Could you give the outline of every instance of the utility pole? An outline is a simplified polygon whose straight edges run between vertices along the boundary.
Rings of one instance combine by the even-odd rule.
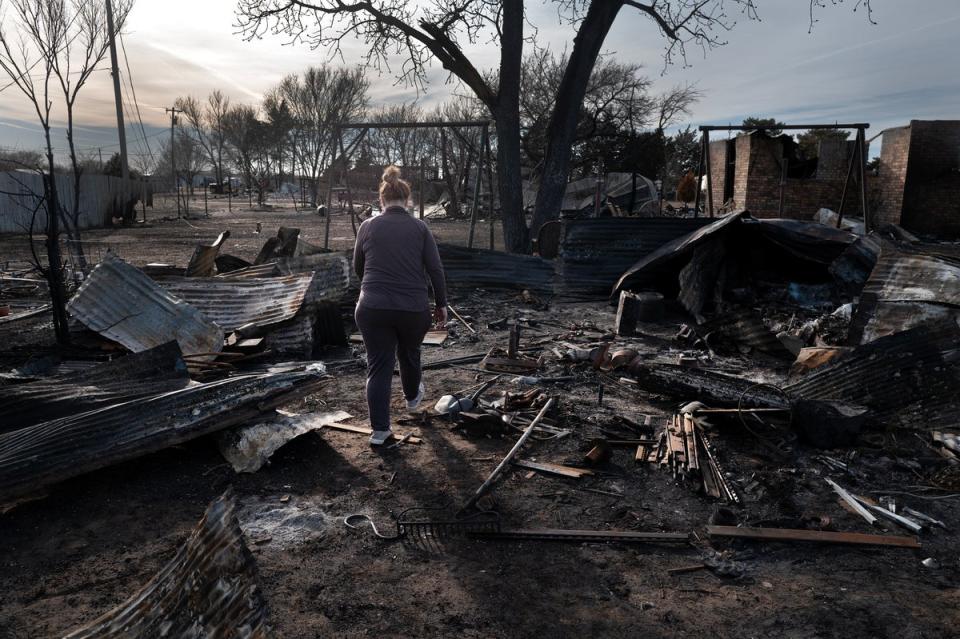
[[[117,54],[115,40],[115,33],[111,0],[106,0],[106,13],[111,61],[111,72],[114,88],[121,161],[121,172],[124,188],[126,190],[129,178],[129,171],[121,91]]]
[[[178,181],[175,162],[175,126],[177,122],[176,114],[182,111],[174,107],[164,109],[171,114],[170,139],[171,170],[173,179],[173,187],[177,202],[177,206],[178,220],[181,216],[181,212]]]

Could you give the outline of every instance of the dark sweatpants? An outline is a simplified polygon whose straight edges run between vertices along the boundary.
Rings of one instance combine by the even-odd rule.
[[[395,361],[399,358],[399,367],[404,396],[409,400],[416,398],[421,380],[420,353],[421,343],[431,324],[431,314],[429,310],[417,312],[374,309],[367,308],[361,304],[356,307],[355,316],[356,323],[362,335],[367,354],[368,369],[366,387],[366,394],[371,426],[376,431],[390,430],[390,407],[392,379]]]

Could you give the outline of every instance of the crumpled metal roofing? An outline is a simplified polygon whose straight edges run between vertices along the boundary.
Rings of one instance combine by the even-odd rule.
[[[470,248],[441,243],[438,247],[445,274],[446,284],[452,288],[501,288],[523,290],[548,294],[553,292],[554,267],[552,262],[534,256],[520,255],[491,250]]]
[[[187,540],[179,549],[173,559],[151,578],[145,585],[122,604],[84,627],[70,633],[66,639],[109,638],[140,639],[171,638],[265,639],[271,635],[266,603],[259,587],[257,567],[245,541],[237,519],[237,503],[229,489],[225,494],[211,504]]]
[[[109,253],[93,270],[67,305],[68,313],[89,329],[137,353],[176,340],[185,355],[220,352],[223,345],[223,329],[202,315],[198,309],[167,292],[142,271]]]
[[[221,233],[214,241],[209,244],[198,244],[189,262],[185,272],[186,277],[208,277],[214,274],[216,266],[216,259],[222,245],[230,236],[230,231],[228,230]]]
[[[763,322],[758,312],[750,307],[727,308],[715,318],[697,327],[697,332],[702,335],[707,344],[716,350],[720,350],[725,339],[774,357],[793,361],[795,357]]]
[[[856,235],[850,232],[814,222],[786,219],[762,219],[760,220],[751,220],[750,224],[758,229],[764,239],[800,258],[826,265],[830,264],[858,239]]]
[[[26,383],[0,386],[0,403],[3,407],[3,417],[0,421],[0,432],[7,432],[53,419],[135,399],[183,388],[191,382],[178,345],[174,340],[166,344],[138,353],[134,353],[100,364],[88,369]]]
[[[757,407],[784,407],[787,401],[782,394],[774,391],[764,385],[759,385],[751,380],[702,369],[672,364],[646,362],[641,360],[630,364],[629,370],[635,377],[640,387],[648,391],[673,397],[679,400],[688,401],[699,400],[713,407],[729,406],[735,407],[742,401],[742,406]]]
[[[345,294],[351,285],[353,276],[350,259],[348,253],[324,253],[286,258],[281,258],[268,263],[244,268],[217,276],[217,279],[237,279],[274,277],[282,275],[313,274],[313,279],[307,298],[308,302],[329,301],[337,300]]]
[[[44,486],[163,449],[249,420],[268,410],[319,388],[323,383],[321,374],[308,368],[289,372],[242,375],[109,406],[0,434],[0,503],[34,491]]]
[[[960,327],[955,319],[947,318],[911,328],[858,347],[845,357],[813,370],[798,381],[783,389],[792,396],[807,399],[836,400],[867,407],[881,422],[916,429],[926,429],[946,424],[955,425],[960,405]]]
[[[885,240],[881,242],[880,255],[863,289],[855,315],[851,323],[850,342],[855,343],[866,343],[920,324],[937,317],[960,316],[960,260],[951,259],[936,245],[897,245]]]
[[[630,267],[619,277],[614,287],[614,293],[631,285],[631,280],[637,279],[642,272],[662,265],[672,260],[686,255],[696,247],[716,233],[720,232],[730,225],[738,222],[747,212],[740,210],[718,219],[687,234],[664,243],[657,249],[649,253]]]
[[[265,278],[168,278],[159,282],[168,292],[200,310],[202,314],[228,332],[248,324],[265,326],[291,319],[299,312],[312,282],[313,275],[289,275]]]
[[[564,221],[562,225],[559,259],[559,268],[562,293],[570,295],[608,295],[613,285],[629,267],[666,244],[709,224],[710,220],[706,218],[654,218],[611,217]]]

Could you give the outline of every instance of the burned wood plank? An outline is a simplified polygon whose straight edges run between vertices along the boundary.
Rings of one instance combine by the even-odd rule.
[[[586,469],[557,464],[520,459],[515,459],[512,463],[517,466],[550,474],[579,479],[584,476],[594,475],[593,471]]]
[[[773,541],[798,541],[845,544],[885,546],[908,548],[920,548],[921,544],[915,537],[903,536],[893,536],[857,533],[820,531],[797,529],[761,528],[751,527],[721,526],[707,525],[706,530],[711,537],[725,537]]]

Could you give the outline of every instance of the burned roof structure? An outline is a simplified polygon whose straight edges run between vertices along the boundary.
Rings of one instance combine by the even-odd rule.
[[[246,545],[237,517],[237,502],[230,490],[210,505],[202,518],[173,558],[125,602],[83,627],[68,634],[66,639],[182,637],[215,637],[223,639],[265,639],[271,635],[266,603],[259,586],[259,577],[254,559]]]
[[[285,373],[249,373],[70,415],[10,432],[0,434],[0,502],[11,500],[59,481],[169,447],[246,421],[285,402],[317,390],[324,382],[321,374],[309,368]]]
[[[185,355],[217,353],[222,349],[224,335],[222,328],[206,317],[196,308],[166,291],[141,270],[109,254],[93,270],[67,305],[68,313],[87,328],[137,353],[176,340]]]
[[[118,357],[85,370],[37,380],[29,383],[0,385],[0,403],[4,405],[5,418],[0,426],[0,432],[5,432],[101,407],[181,389],[191,383],[187,368],[176,341],[141,352]]]

